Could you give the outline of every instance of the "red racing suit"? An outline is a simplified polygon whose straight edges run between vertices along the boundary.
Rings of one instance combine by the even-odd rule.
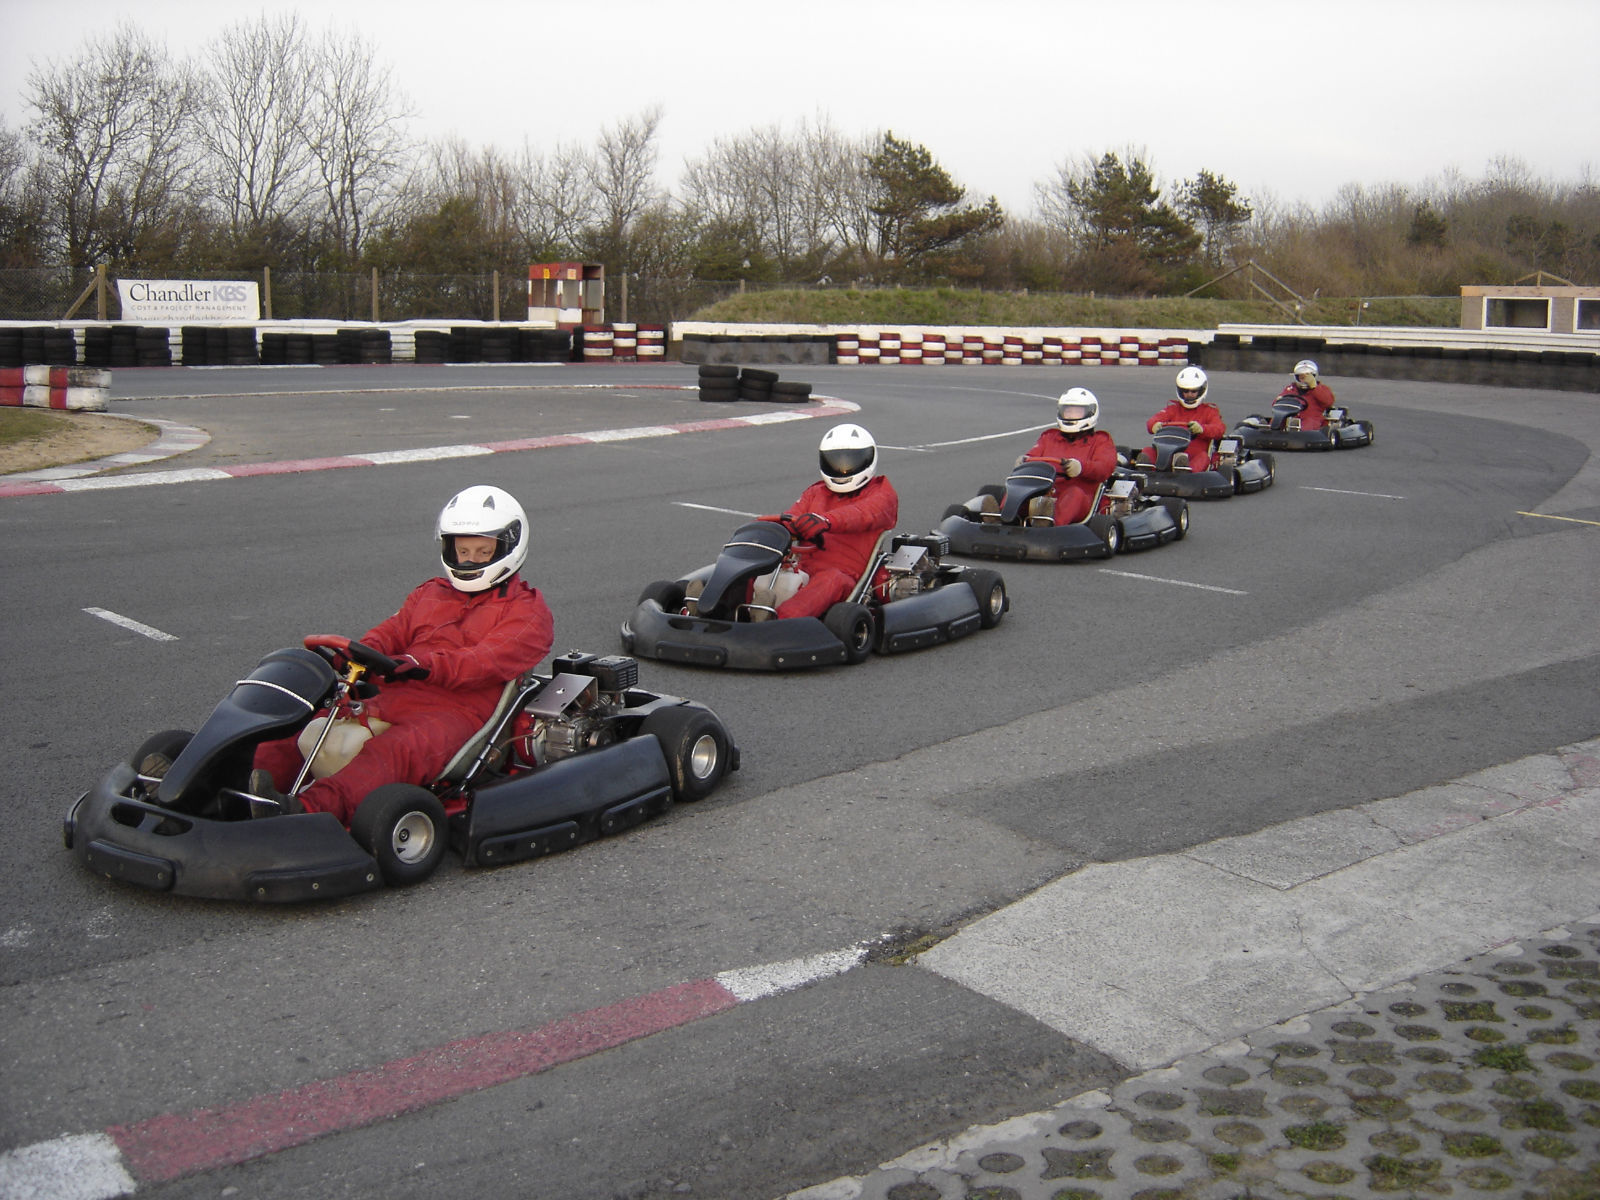
[[[357,640],[391,657],[411,656],[430,672],[426,679],[383,683],[379,696],[364,703],[363,718],[387,721],[391,727],[369,739],[346,767],[308,787],[298,796],[306,811],[330,811],[348,826],[360,801],[378,786],[395,781],[427,785],[492,714],[507,681],[537,666],[553,645],[553,619],[542,594],[516,576],[484,592],[463,593],[439,576],[412,590],[399,610]],[[258,746],[253,764],[269,771],[280,792],[291,787],[303,761],[294,736]]]
[[[800,565],[811,577],[805,586],[776,610],[779,618],[810,616],[819,618],[834,604],[844,599],[859,580],[882,534],[892,529],[898,520],[898,495],[886,477],[878,474],[854,493],[838,494],[820,480],[810,485],[784,515],[795,517],[812,512],[828,518],[829,526],[822,536],[822,547],[801,556]]]
[[[1193,436],[1186,450],[1191,471],[1202,471],[1210,469],[1212,443],[1226,434],[1226,425],[1217,406],[1202,402],[1194,408],[1187,408],[1175,399],[1152,417],[1147,424],[1148,431],[1153,433],[1162,425],[1179,425],[1187,427],[1191,421],[1201,424],[1201,432]],[[1153,462],[1156,457],[1154,447],[1147,447],[1144,455]]]
[[[1050,462],[1057,467],[1058,475],[1052,491],[1055,501],[1054,524],[1058,526],[1077,523],[1088,517],[1098,489],[1115,471],[1117,464],[1117,449],[1110,434],[1100,429],[1080,434],[1067,434],[1055,427],[1044,431],[1031,449],[1023,455],[1023,459]],[[1061,471],[1064,460],[1077,460],[1082,470],[1076,477],[1069,477]]]
[[[1280,393],[1278,398],[1293,397],[1301,400],[1306,404],[1300,417],[1302,429],[1310,430],[1323,428],[1325,422],[1327,410],[1337,404],[1335,394],[1328,385],[1319,381],[1316,385],[1309,389],[1303,389],[1296,383],[1291,383]]]

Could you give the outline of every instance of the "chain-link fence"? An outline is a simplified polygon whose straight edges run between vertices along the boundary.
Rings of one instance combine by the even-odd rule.
[[[252,278],[260,287],[263,319],[357,321],[524,321],[527,313],[527,267],[481,275],[434,275],[399,273],[260,272],[256,273],[143,272],[140,277],[203,280]],[[102,287],[94,271],[44,268],[0,271],[0,320],[50,322],[70,319],[119,321],[122,317],[115,277],[106,276]],[[696,311],[743,289],[742,283],[621,276],[607,278],[606,314],[608,320],[661,324],[687,319]]]

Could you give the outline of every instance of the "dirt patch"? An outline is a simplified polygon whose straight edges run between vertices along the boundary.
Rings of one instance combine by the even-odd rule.
[[[156,427],[138,421],[90,413],[51,412],[27,409],[0,409],[0,475],[37,470],[82,462],[139,449],[155,440],[160,434]]]

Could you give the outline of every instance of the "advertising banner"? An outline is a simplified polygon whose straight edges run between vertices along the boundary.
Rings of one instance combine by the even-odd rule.
[[[123,320],[176,322],[213,320],[256,321],[260,319],[259,286],[253,281],[131,280],[118,279],[117,284]]]

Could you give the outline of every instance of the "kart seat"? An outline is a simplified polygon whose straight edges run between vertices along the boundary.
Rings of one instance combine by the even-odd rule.
[[[861,603],[870,588],[884,557],[889,551],[895,531],[891,529],[881,534],[869,558],[865,569],[847,597],[848,602]]]
[[[520,708],[522,700],[534,682],[534,674],[531,670],[507,681],[492,713],[482,727],[460,747],[435,779],[435,784],[456,784],[463,780],[515,711]]]

